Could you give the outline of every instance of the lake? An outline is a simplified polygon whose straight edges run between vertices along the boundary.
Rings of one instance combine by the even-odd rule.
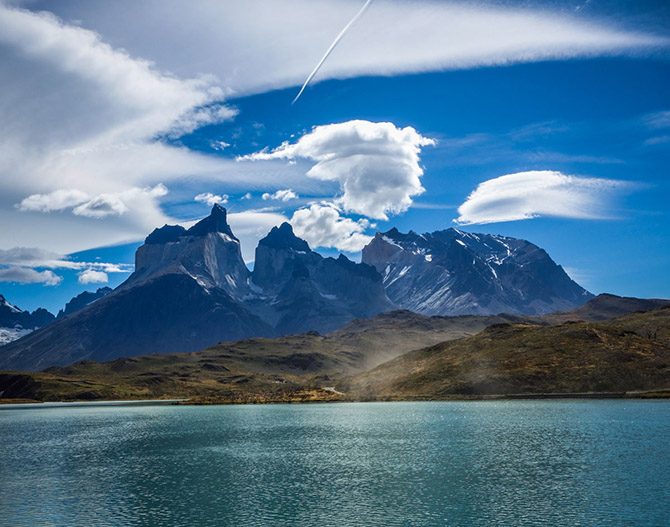
[[[197,406],[90,407],[0,410],[0,526],[260,526],[283,525],[314,526],[476,526],[508,525],[670,526],[670,401],[554,400],[550,401],[521,401]]]

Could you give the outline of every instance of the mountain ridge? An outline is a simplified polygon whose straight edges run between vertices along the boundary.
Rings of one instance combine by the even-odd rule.
[[[383,276],[383,282],[389,298],[400,307],[424,314],[489,314],[503,312],[514,314],[537,315],[574,309],[594,296],[574,282],[565,272],[543,249],[525,240],[496,235],[469,233],[452,228],[421,234],[410,231],[405,234],[394,228],[384,233],[377,233],[373,239],[362,251],[362,261],[374,266]]]

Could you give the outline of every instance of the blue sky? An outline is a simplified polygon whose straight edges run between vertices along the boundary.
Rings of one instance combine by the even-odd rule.
[[[295,63],[296,74],[284,80],[280,69],[237,79],[238,87],[203,99],[180,86],[168,103],[183,96],[187,107],[208,109],[207,118],[190,118],[189,125],[153,124],[164,114],[152,111],[128,133],[125,125],[114,129],[114,143],[99,144],[99,137],[111,135],[99,123],[111,116],[123,125],[126,113],[112,106],[96,121],[74,102],[65,122],[82,138],[73,144],[41,132],[47,160],[58,168],[60,175],[44,167],[25,169],[31,185],[7,185],[5,225],[18,234],[0,239],[0,251],[26,246],[50,253],[49,259],[83,264],[70,266],[36,261],[20,268],[60,276],[58,285],[45,285],[46,278],[1,281],[0,292],[22,308],[47,307],[54,312],[76,293],[122,282],[131,267],[134,250],[151,227],[170,221],[191,221],[208,213],[208,204],[193,198],[203,192],[226,198],[234,230],[237,224],[250,261],[255,241],[275,222],[291,218],[316,243],[332,244],[319,250],[327,254],[360,246],[365,237],[392,227],[423,232],[455,226],[458,217],[475,221],[462,229],[525,238],[546,249],[580,284],[592,291],[644,297],[670,297],[670,206],[670,64],[665,43],[637,44],[628,53],[626,37],[620,42],[607,36],[583,57],[566,43],[549,52],[559,56],[450,67],[435,64],[413,73],[411,57],[380,75],[373,67],[333,53],[334,71],[310,85],[297,103],[290,105],[302,81],[316,63],[311,56]],[[374,201],[375,184],[383,185],[384,171],[411,164],[405,154],[414,147],[404,139],[383,145],[385,152],[398,147],[377,167],[378,152],[356,167],[366,178],[360,194],[347,197],[344,189],[351,181],[331,171],[326,179],[305,174],[324,163],[308,147],[272,154],[285,140],[294,146],[303,138],[331,133],[332,124],[356,121],[387,122],[398,130],[412,127],[420,137],[436,141],[418,147],[417,167],[424,173],[399,173],[399,185],[409,185],[397,201],[380,205]],[[669,30],[668,10],[663,3],[574,3],[568,9],[576,24],[562,28],[568,39],[581,30],[578,23],[662,39]],[[123,24],[98,5],[91,7],[74,2],[55,3],[62,29],[77,12],[78,26],[94,33],[113,48],[123,46],[132,59],[149,58],[160,68],[163,50],[154,50],[131,31],[136,20]],[[555,193],[531,192],[524,205],[538,218],[504,221],[511,212],[507,203],[483,206],[475,196],[469,209],[460,209],[480,184],[492,181],[494,198],[500,176],[537,172],[530,184],[556,173],[566,180]],[[328,213],[335,207],[336,234],[315,234],[323,225],[305,212],[323,202]],[[23,57],[14,66],[28,85],[44,63]],[[100,87],[82,89],[58,71],[58,90],[68,102],[71,89],[93,96]],[[375,8],[392,18],[397,1],[372,7],[351,30],[364,33]],[[104,273],[106,282],[79,283],[85,269]],[[261,196],[290,188],[299,197],[285,201]],[[528,8],[524,3],[491,3],[501,12]],[[191,72],[173,63],[164,68],[187,79]],[[496,40],[480,45],[484,57],[496,52]],[[326,148],[353,148],[328,136]],[[53,191],[68,189],[67,206],[53,196]],[[272,159],[236,160],[260,152],[269,153]],[[20,159],[0,175],[7,179],[8,170],[30,165]],[[420,193],[411,190],[412,177],[426,190]],[[31,121],[20,106],[13,118]],[[517,183],[519,196],[528,192],[528,182]],[[326,49],[319,40],[313,56],[318,57]],[[202,64],[224,78],[215,63]],[[143,126],[152,139],[134,135]],[[89,129],[101,128],[93,143]],[[128,177],[125,188],[111,183]],[[31,15],[37,8],[29,4],[23,14]],[[50,177],[62,178],[53,184],[41,184]],[[182,59],[186,65],[192,51],[186,49]],[[479,23],[483,15],[474,11],[471,18]],[[543,10],[528,12],[529,16],[545,16]],[[5,268],[16,269],[16,263],[8,259]],[[399,205],[407,193],[411,204]],[[529,46],[540,36],[529,34]],[[63,116],[53,114],[50,125]]]

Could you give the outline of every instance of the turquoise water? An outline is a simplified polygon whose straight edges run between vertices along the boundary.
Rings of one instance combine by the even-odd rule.
[[[670,526],[670,401],[511,401],[507,402],[381,403],[191,407],[163,406],[0,410],[0,526],[260,526],[283,525],[316,526],[477,526],[508,525]]]

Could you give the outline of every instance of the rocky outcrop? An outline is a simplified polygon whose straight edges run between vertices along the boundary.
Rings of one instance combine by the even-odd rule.
[[[250,273],[242,258],[239,241],[234,235],[228,223],[226,210],[218,204],[213,207],[210,215],[187,230],[182,227],[167,225],[152,232],[146,239],[144,244],[136,252],[135,271],[123,287],[133,287],[159,276],[178,273],[190,275],[205,288],[220,288],[235,298],[242,298],[249,293],[248,282]]]
[[[63,309],[59,311],[56,318],[59,319],[71,315],[84,308],[90,304],[111,293],[113,289],[109,287],[102,287],[93,292],[91,291],[85,291],[74,297],[69,301],[68,301]]]
[[[275,227],[257,246],[252,282],[266,297],[265,301],[274,307],[270,316],[280,334],[312,330],[329,331],[341,326],[354,318],[369,317],[392,308],[392,304],[386,296],[379,274],[371,266],[353,262],[341,254],[339,258],[326,258],[311,250],[306,241],[296,237],[289,223],[284,223],[279,227]]]

